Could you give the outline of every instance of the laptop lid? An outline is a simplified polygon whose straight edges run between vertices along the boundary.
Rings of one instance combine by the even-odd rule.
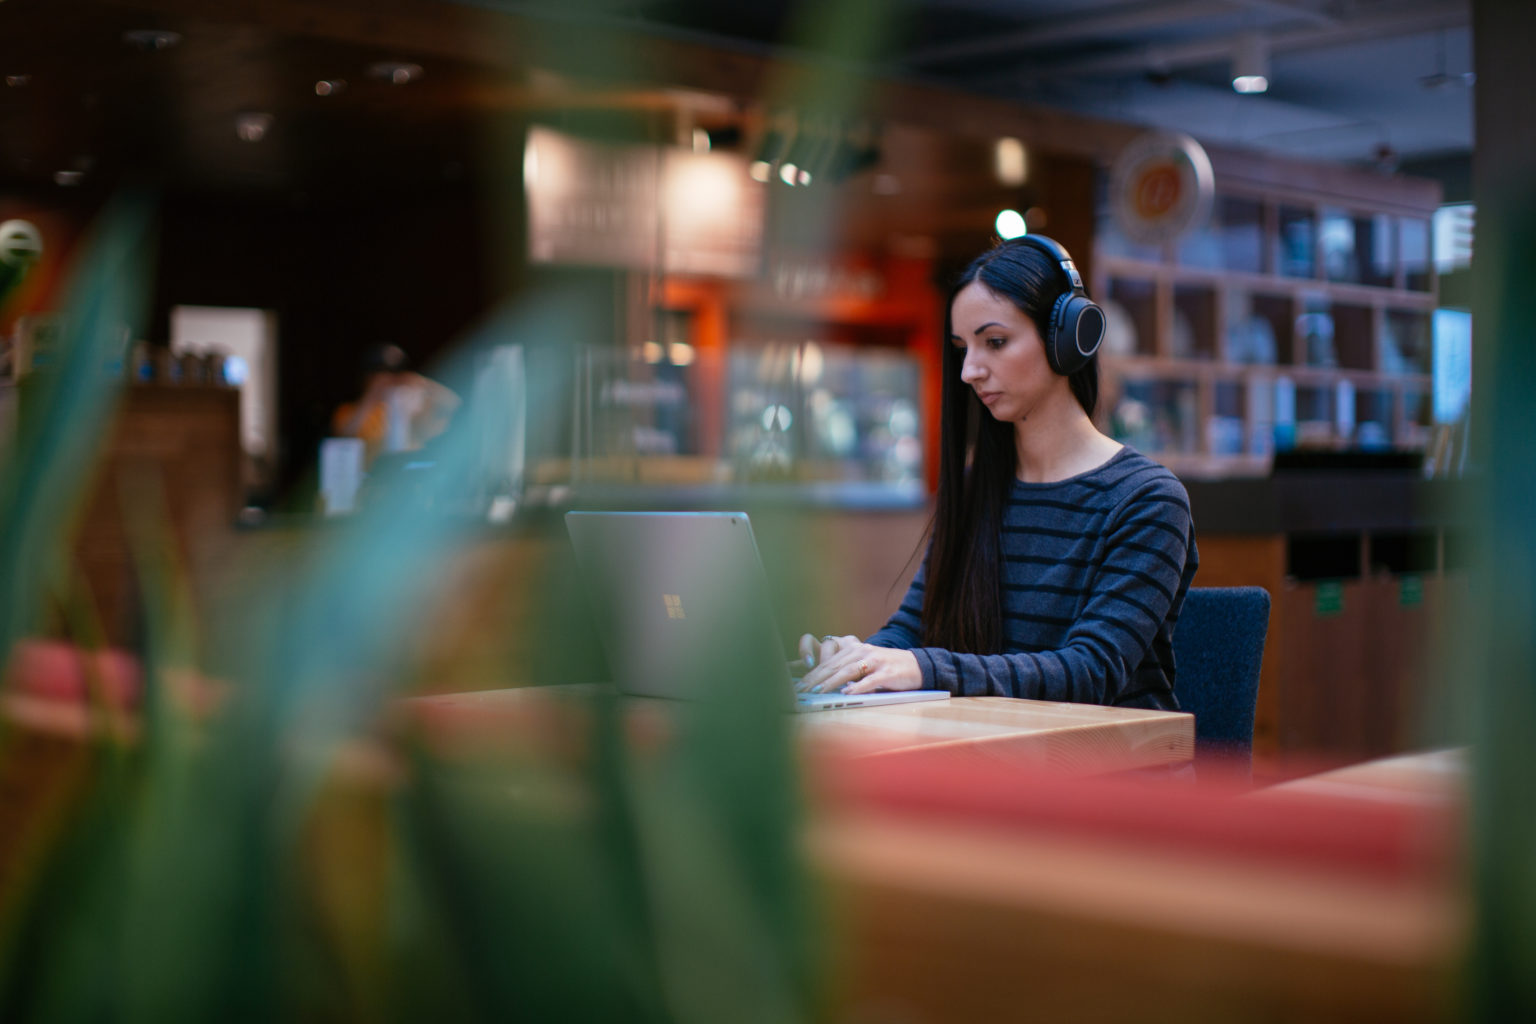
[[[568,512],[565,519],[597,628],[617,683],[624,692],[646,696],[690,698],[732,687],[773,685],[784,694],[785,708],[791,704],[792,687],[760,557],[747,515],[739,512]]]

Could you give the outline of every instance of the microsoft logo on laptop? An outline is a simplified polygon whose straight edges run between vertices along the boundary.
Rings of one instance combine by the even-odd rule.
[[[669,619],[685,619],[685,616],[680,595],[664,594],[663,597]]]

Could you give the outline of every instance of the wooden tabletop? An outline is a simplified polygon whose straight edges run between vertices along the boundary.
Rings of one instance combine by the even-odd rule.
[[[797,714],[795,723],[803,744],[813,756],[892,756],[911,751],[942,752],[964,759],[1005,758],[1073,772],[1112,771],[1178,765],[1193,759],[1194,721],[1190,714],[992,697],[974,697]],[[416,718],[439,736],[489,739],[529,733],[521,727],[572,705],[566,698],[582,694],[581,686],[499,690],[420,697],[407,702]],[[646,733],[663,727],[669,702],[652,699],[632,699],[632,716]]]
[[[882,756],[917,750],[950,753],[957,757],[1006,758],[1017,764],[1019,759],[1069,771],[1116,770],[1174,765],[1192,760],[1194,747],[1193,715],[1180,713],[994,697],[965,697],[939,701],[848,709],[800,715],[800,732],[808,743],[855,756]]]
[[[1255,799],[1299,794],[1394,802],[1431,803],[1460,803],[1464,798],[1467,782],[1467,751],[1462,748],[1449,748],[1391,756],[1304,776],[1255,792]]]

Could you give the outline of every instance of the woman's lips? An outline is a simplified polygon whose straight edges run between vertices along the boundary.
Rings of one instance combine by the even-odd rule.
[[[989,406],[1002,396],[1002,392],[978,392],[978,398],[985,404]]]

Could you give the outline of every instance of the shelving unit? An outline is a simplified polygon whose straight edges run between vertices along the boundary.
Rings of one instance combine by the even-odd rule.
[[[1284,168],[1247,164],[1242,175],[1217,175],[1217,195],[1210,224],[1178,242],[1151,249],[1121,237],[1106,207],[1099,211],[1091,278],[1093,294],[1102,298],[1111,323],[1102,358],[1110,430],[1185,476],[1262,475],[1276,447],[1423,449],[1429,439],[1432,386],[1431,321],[1437,302],[1430,233],[1438,189],[1381,178],[1381,196],[1373,196],[1368,176],[1341,169],[1334,178],[1304,183],[1317,190],[1263,180],[1283,177]]]

